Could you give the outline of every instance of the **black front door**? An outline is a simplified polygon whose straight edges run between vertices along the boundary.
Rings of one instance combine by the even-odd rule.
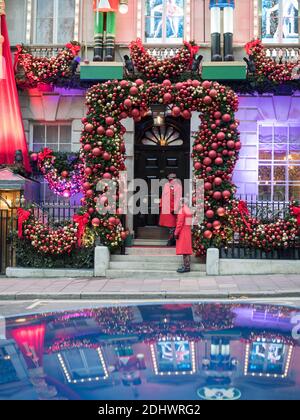
[[[159,201],[162,193],[161,189],[158,195],[156,191],[151,191],[151,181],[155,179],[161,180],[165,180],[170,173],[176,173],[178,179],[180,179],[184,186],[184,180],[189,179],[190,171],[190,123],[179,119],[175,119],[167,118],[165,126],[161,127],[153,127],[152,121],[147,120],[146,122],[138,124],[136,128],[135,163],[135,179],[144,179],[148,185],[148,196],[143,198],[144,203],[148,205],[148,214],[138,214],[135,218],[134,224],[136,231],[139,227],[150,226],[158,226],[159,220]],[[154,214],[150,209],[155,209]]]

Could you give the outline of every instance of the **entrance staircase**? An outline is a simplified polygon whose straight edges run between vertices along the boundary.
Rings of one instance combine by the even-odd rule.
[[[126,248],[126,255],[112,255],[109,268],[106,272],[106,276],[111,279],[115,278],[124,279],[166,279],[189,278],[198,278],[206,275],[206,266],[198,259],[194,257],[192,259],[191,273],[179,274],[175,271],[182,265],[182,256],[176,256],[176,252],[175,248],[167,248],[165,240],[141,239],[135,239],[133,247]]]

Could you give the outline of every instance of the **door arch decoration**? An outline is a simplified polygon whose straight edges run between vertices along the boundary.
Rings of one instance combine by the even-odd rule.
[[[118,219],[119,214],[103,216],[98,214],[96,208],[97,199],[105,203],[105,192],[96,192],[97,182],[103,179],[117,179],[120,172],[126,169],[125,162],[126,151],[124,137],[126,130],[121,121],[127,118],[133,118],[135,122],[139,122],[145,116],[149,114],[152,105],[163,103],[171,108],[172,116],[190,119],[194,111],[200,113],[200,126],[194,140],[192,154],[195,177],[203,179],[205,188],[205,219],[202,225],[194,228],[194,247],[197,255],[204,255],[207,248],[226,237],[226,211],[230,208],[236,189],[232,181],[232,174],[239,155],[241,146],[238,129],[238,122],[235,118],[235,113],[238,109],[238,98],[234,91],[216,82],[192,80],[173,84],[167,79],[161,84],[145,82],[139,79],[134,82],[125,80],[119,81],[111,81],[93,86],[87,93],[87,114],[83,121],[84,126],[81,139],[81,156],[85,163],[85,179],[84,188],[85,194],[82,204],[91,216],[93,225],[98,228],[104,244],[110,246],[115,240],[114,219]]]

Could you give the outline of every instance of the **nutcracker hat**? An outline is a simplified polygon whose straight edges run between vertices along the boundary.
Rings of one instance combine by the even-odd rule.
[[[94,11],[103,12],[113,12],[118,10],[119,2],[119,0],[94,0]]]

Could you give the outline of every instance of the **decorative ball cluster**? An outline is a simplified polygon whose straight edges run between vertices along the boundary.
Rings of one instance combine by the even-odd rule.
[[[69,254],[76,248],[77,242],[77,227],[73,224],[69,224],[65,226],[61,226],[56,229],[46,226],[38,220],[34,218],[33,214],[31,214],[30,218],[24,222],[23,227],[24,238],[30,242],[32,246],[36,249],[38,253],[57,256],[65,254]]]
[[[59,78],[67,81],[72,76],[71,63],[78,54],[81,48],[79,42],[73,41],[66,45],[65,49],[60,50],[57,55],[50,58],[46,57],[36,57],[22,45],[17,45],[17,50],[15,54],[15,70],[17,74],[16,80],[19,87],[26,88],[36,88],[40,83],[55,84]]]
[[[140,39],[138,39],[130,44],[130,54],[135,66],[140,73],[145,75],[146,78],[150,80],[156,79],[161,80],[166,79],[175,78],[191,67],[195,54],[197,54],[199,48],[196,46],[185,42],[183,46],[173,57],[160,60],[156,58],[147,52]]]
[[[271,57],[267,57],[266,49],[259,38],[246,44],[245,48],[248,55],[252,55],[256,68],[255,76],[258,82],[263,82],[266,78],[273,82],[279,84],[289,81],[293,79],[293,69],[300,64],[298,63],[287,62],[285,63],[276,63]]]
[[[239,202],[233,199],[226,211],[226,217],[228,221],[228,227],[226,241],[230,241],[235,233],[239,233],[239,241],[241,245],[247,248],[261,249],[267,252],[274,250],[291,248],[297,245],[296,241],[299,230],[296,218],[291,211],[284,219],[279,219],[271,223],[262,222],[258,219],[245,214],[241,218],[241,212],[239,208]]]
[[[50,189],[52,191],[56,194],[65,198],[71,197],[77,194],[81,191],[84,174],[82,162],[79,159],[78,155],[68,156],[66,154],[54,153],[50,148],[46,148],[38,154],[32,154],[30,159],[38,161],[38,167],[47,182]]]
[[[205,222],[195,230],[196,245],[195,249],[198,254],[204,254],[206,249],[211,243],[214,236],[218,237],[222,225],[225,212],[224,208],[233,196],[236,189],[231,180],[233,170],[238,157],[241,144],[239,140],[238,123],[235,119],[234,114],[238,107],[238,99],[236,94],[231,90],[215,82],[190,80],[173,85],[169,80],[164,80],[162,84],[147,82],[139,79],[134,82],[125,80],[119,81],[112,81],[94,86],[88,91],[87,98],[88,114],[83,120],[84,127],[81,139],[82,145],[80,155],[85,164],[85,181],[83,186],[85,195],[82,203],[93,219],[93,225],[106,228],[102,236],[110,236],[110,229],[113,225],[107,218],[98,214],[96,207],[99,203],[107,208],[108,213],[111,209],[107,191],[96,191],[99,180],[112,180],[117,182],[120,172],[125,170],[125,149],[124,138],[125,130],[120,121],[130,116],[137,123],[150,112],[151,105],[163,103],[171,109],[172,116],[190,120],[193,111],[200,112],[201,125],[193,147],[194,171],[196,177],[205,180]],[[114,198],[117,202],[116,214],[118,219],[120,212],[120,205],[121,199],[118,190]],[[114,243],[119,241],[119,234],[116,239],[109,239]],[[124,238],[127,233],[123,232]]]

